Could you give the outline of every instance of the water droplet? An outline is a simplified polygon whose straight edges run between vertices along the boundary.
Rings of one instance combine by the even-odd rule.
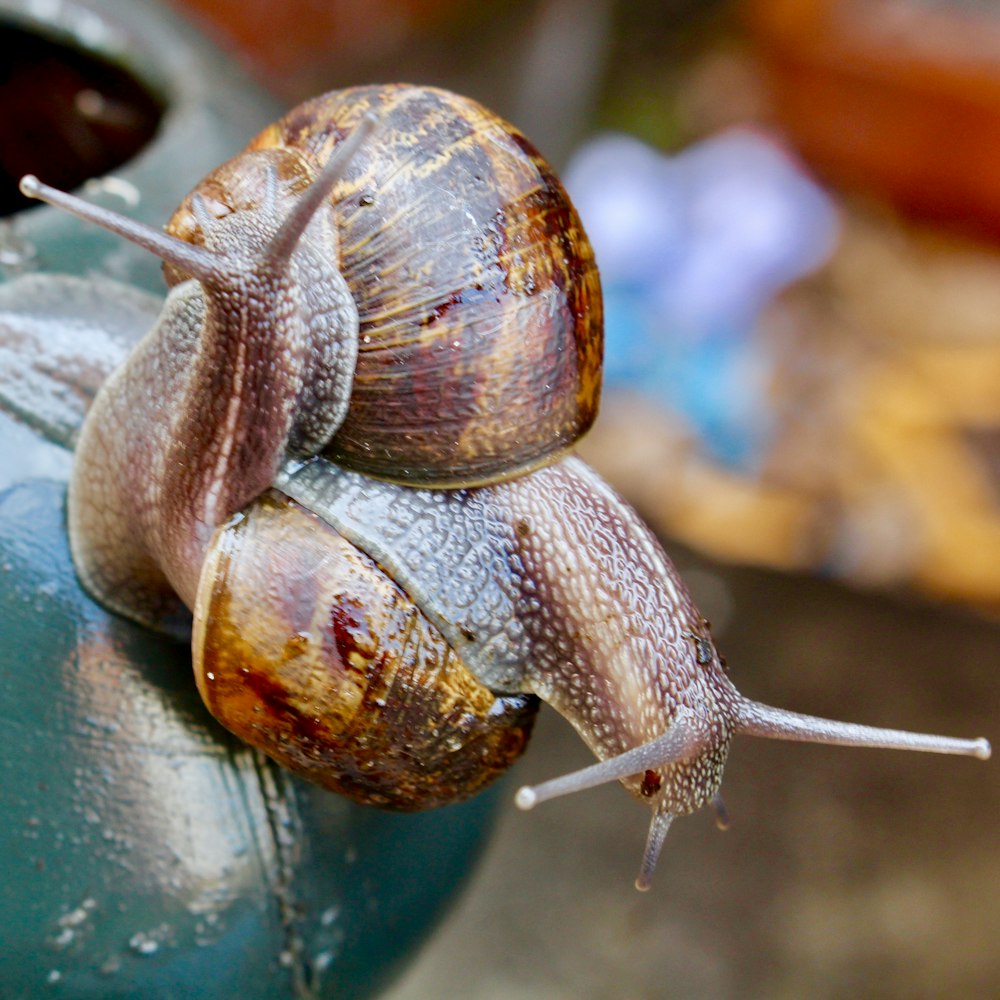
[[[162,946],[172,943],[173,930],[169,924],[164,923],[148,931],[140,931],[133,934],[128,943],[130,948],[141,956],[148,957],[156,954]]]
[[[53,945],[58,949],[62,950],[69,947],[75,939],[76,933],[72,928],[66,926],[52,941]]]
[[[129,944],[132,949],[143,956],[149,956],[155,954],[159,949],[159,943],[154,939],[149,937],[143,932],[139,932],[130,937]]]

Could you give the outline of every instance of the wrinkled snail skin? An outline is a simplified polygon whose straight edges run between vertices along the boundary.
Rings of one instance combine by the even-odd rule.
[[[339,91],[300,105],[205,179],[180,207],[163,234],[25,178],[21,190],[112,230],[162,257],[171,289],[158,322],[98,393],[80,434],[69,500],[69,532],[80,578],[94,598],[139,622],[191,637],[196,682],[209,709],[230,729],[297,773],[361,801],[398,809],[427,808],[473,795],[509,766],[525,748],[540,698],[563,713],[599,759],[592,767],[517,792],[521,808],[607,781],[620,780],[653,814],[637,887],[648,888],[670,821],[715,799],[734,734],[989,757],[990,744],[827,721],[761,705],[741,696],[729,681],[706,624],[668,557],[635,512],[580,460],[565,455],[594,418],[599,397],[602,336],[600,289],[592,253],[575,212],[550,168],[518,131],[471,101],[439,90],[399,85]]]
[[[422,491],[381,482],[316,459],[298,467],[291,462],[278,478],[278,488],[318,515],[381,565],[441,632],[473,672],[492,691],[535,693],[566,716],[597,755],[606,759],[660,735],[682,706],[694,707],[710,721],[722,717],[730,686],[715,657],[700,663],[697,639],[711,644],[702,619],[668,557],[639,517],[582,460],[569,458],[530,475],[496,485],[461,491]],[[728,744],[724,731],[717,742]]]
[[[333,434],[346,412],[356,348],[357,312],[338,269],[335,230],[322,211],[308,219],[308,236],[276,260],[268,251],[289,215],[290,194],[277,164],[255,162],[247,170],[265,189],[265,212],[202,215],[208,260],[184,262],[202,271],[202,281],[189,279],[171,289],[158,323],[100,390],[81,432],[67,506],[74,558],[83,583],[109,606],[146,624],[164,626],[185,618],[183,609],[192,607],[208,543],[215,528],[269,487],[285,454],[304,437],[302,424],[322,443]],[[304,397],[313,404],[306,422],[299,403]]]
[[[534,693],[565,716],[601,761],[650,744],[683,719],[687,735],[671,756],[656,753],[646,766],[623,776],[623,785],[654,809],[654,826],[704,806],[718,791],[740,697],[725,675],[704,622],[668,557],[635,512],[582,461],[571,458],[519,479],[468,491],[416,491],[342,470],[320,459],[287,466],[277,481],[281,490],[318,515],[379,562],[461,655],[476,677],[494,691]]]

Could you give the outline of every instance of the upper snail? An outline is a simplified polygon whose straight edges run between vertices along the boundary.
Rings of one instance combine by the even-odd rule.
[[[328,218],[335,230],[339,270],[357,308],[356,362],[341,389],[351,402],[342,423],[322,451],[339,465],[409,485],[464,486],[494,481],[546,464],[571,448],[592,423],[600,399],[603,321],[599,279],[591,248],[573,206],[549,165],[516,129],[471,100],[428,88],[381,86],[339,90],[303,104],[255,138],[244,153],[210,173],[171,218],[167,231],[195,245],[208,244],[215,221],[233,213],[273,212],[281,217],[339,146],[366,118],[377,122],[377,135],[357,145],[334,184]],[[177,269],[168,267],[168,283],[178,281]]]
[[[139,242],[166,261],[171,290],[158,323],[102,387],[81,430],[68,507],[73,554],[84,585],[106,605],[147,624],[184,630],[191,609],[196,680],[209,708],[230,729],[304,775],[367,802],[417,809],[472,794],[508,765],[526,745],[537,694],[569,718],[603,763],[517,796],[524,808],[559,792],[617,778],[654,809],[639,885],[646,888],[671,819],[713,799],[734,733],[989,756],[988,744],[828,722],[762,706],[739,695],[728,680],[702,618],[658,542],[625,503],[577,459],[561,457],[594,419],[600,387],[601,311],[597,269],[578,218],[550,168],[516,130],[467,99],[429,88],[386,85],[332,93],[297,108],[203,181],[172,218],[165,235],[25,178],[21,189]]]

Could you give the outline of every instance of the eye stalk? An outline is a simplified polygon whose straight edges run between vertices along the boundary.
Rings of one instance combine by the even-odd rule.
[[[983,761],[991,757],[991,745],[985,738],[963,739],[875,727],[820,718],[777,708],[746,699],[733,690],[726,702],[729,716],[727,722],[732,733],[774,739],[843,746],[906,750],[975,757]],[[613,781],[637,776],[647,771],[681,766],[696,767],[710,746],[711,739],[685,716],[680,716],[662,736],[626,752],[577,771],[534,786],[523,786],[515,794],[515,804],[519,809],[528,810],[545,801]],[[653,806],[654,812],[636,886],[641,891],[648,890],[660,851],[671,822],[677,813],[671,811],[665,796]]]
[[[228,274],[243,271],[245,265],[176,238],[160,230],[81,199],[43,183],[36,176],[28,174],[20,178],[19,189],[24,196],[57,207],[130,241],[202,281],[217,283]],[[260,270],[282,267],[290,257],[311,221],[362,145],[368,141],[379,125],[373,114],[367,114],[345,140],[338,146],[321,172],[303,193],[258,257],[257,266]]]

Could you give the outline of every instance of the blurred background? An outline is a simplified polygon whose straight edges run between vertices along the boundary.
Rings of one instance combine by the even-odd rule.
[[[170,0],[240,61],[284,105],[333,87],[390,79],[442,85],[473,96],[515,122],[560,169],[594,242],[605,285],[608,347],[604,412],[581,450],[656,528],[690,584],[745,695],[821,716],[998,740],[1000,549],[1000,12],[991,0],[518,0],[285,0]],[[503,811],[497,835],[458,906],[390,994],[391,1000],[528,998],[933,997],[1000,996],[1000,789],[995,763],[742,741],[734,748],[723,789],[733,826],[721,835],[707,813],[675,824],[650,894],[632,890],[647,818],[617,787],[588,792],[523,815]],[[529,752],[508,783],[512,789],[586,764],[588,754],[565,723],[545,712]]]

